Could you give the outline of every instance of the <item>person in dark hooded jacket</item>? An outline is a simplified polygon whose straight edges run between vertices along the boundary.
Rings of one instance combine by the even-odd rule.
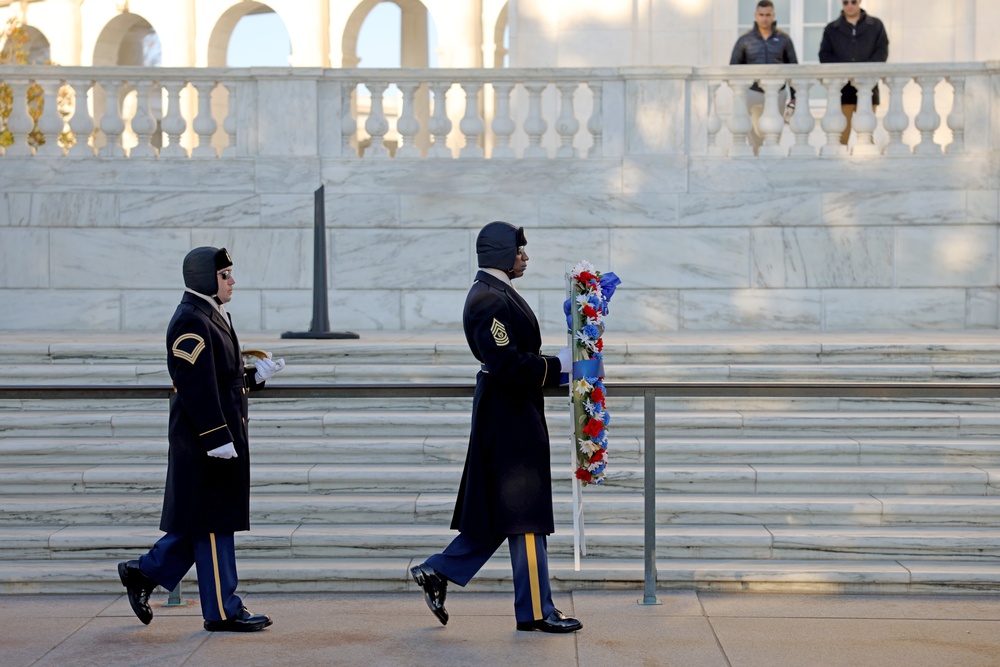
[[[514,289],[511,281],[522,276],[529,262],[523,228],[499,221],[487,224],[479,233],[476,245],[479,269],[464,306],[463,327],[472,353],[482,365],[476,379],[469,446],[451,527],[460,531],[443,552],[410,569],[412,577],[423,590],[426,604],[443,625],[449,620],[444,605],[448,581],[464,587],[506,540],[509,547],[514,579],[516,630],[560,633],[578,631],[582,626],[579,620],[565,616],[553,605],[548,574],[546,536],[554,531],[549,437],[545,420],[542,387],[560,385],[560,372],[568,372],[572,361],[567,347],[556,356],[540,355],[541,337],[538,323],[528,303]]]
[[[884,25],[878,18],[868,15],[860,6],[861,0],[842,0],[843,10],[840,16],[825,27],[819,51],[820,63],[881,62],[887,61],[889,42]],[[841,143],[847,145],[850,135],[852,118],[857,108],[858,90],[849,83],[842,88],[841,97],[842,110],[847,119],[847,124],[841,138]],[[880,100],[877,84],[872,91],[872,99],[873,111],[878,107]]]
[[[200,247],[188,252],[182,265],[186,290],[168,326],[166,338],[167,366],[175,391],[170,409],[168,466],[160,529],[167,533],[141,558],[119,563],[118,572],[134,614],[146,625],[153,617],[148,599],[157,584],[168,590],[174,589],[194,563],[197,567],[201,609],[206,631],[258,631],[272,624],[270,617],[248,611],[235,591],[238,582],[233,532],[249,530],[250,472],[247,423],[248,411],[247,392],[262,388],[266,380],[285,366],[282,359],[261,358],[255,365],[245,367],[236,333],[224,305],[231,300],[235,283],[230,255],[224,248]]]

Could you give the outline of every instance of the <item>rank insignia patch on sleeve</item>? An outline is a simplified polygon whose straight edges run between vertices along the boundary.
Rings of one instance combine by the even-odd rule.
[[[171,348],[174,355],[189,362],[193,365],[206,346],[203,338],[197,334],[189,333],[180,336],[175,340]]]
[[[509,344],[509,338],[505,326],[495,318],[494,319],[491,328],[491,332],[497,345],[501,347]]]

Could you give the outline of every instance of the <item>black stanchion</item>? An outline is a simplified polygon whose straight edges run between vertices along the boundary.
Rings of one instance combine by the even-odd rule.
[[[327,262],[325,224],[325,186],[322,186],[314,192],[314,265],[313,310],[312,323],[308,332],[285,332],[280,335],[284,339],[360,339],[358,334],[350,331],[340,332],[330,331],[327,295]]]

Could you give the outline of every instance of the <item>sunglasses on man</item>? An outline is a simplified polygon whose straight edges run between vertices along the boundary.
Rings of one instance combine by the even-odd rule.
[[[849,5],[856,5],[860,3],[860,0],[842,0],[842,5],[846,6]]]

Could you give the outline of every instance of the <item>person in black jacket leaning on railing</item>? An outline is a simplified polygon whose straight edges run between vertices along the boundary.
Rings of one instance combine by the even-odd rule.
[[[738,39],[733,50],[730,65],[798,64],[793,43],[789,35],[777,28],[773,4],[772,0],[760,0],[757,5],[754,17],[755,21],[753,28]],[[748,138],[756,151],[763,142],[758,123],[763,111],[765,95],[758,83],[754,82],[747,93],[746,102],[753,126]],[[788,102],[788,86],[781,88],[779,95],[779,109],[783,110]],[[794,106],[795,90],[791,89],[791,105]]]
[[[869,15],[860,6],[861,0],[842,0],[843,9],[840,17],[828,24],[824,31],[819,53],[820,63],[874,62],[886,62],[888,57],[889,41],[883,24],[879,19]],[[841,144],[847,145],[852,125],[852,118],[857,108],[858,90],[849,83],[841,91],[842,110],[848,120],[841,138]],[[880,102],[877,84],[872,91],[873,112]]]
[[[524,229],[498,220],[483,227],[476,242],[479,271],[464,303],[463,326],[470,349],[482,366],[477,376],[473,402],[471,435],[451,527],[460,531],[443,552],[410,569],[414,581],[423,589],[426,604],[443,625],[449,617],[444,605],[449,581],[464,587],[506,539],[509,547],[514,581],[516,627],[518,631],[573,632],[583,627],[579,620],[565,616],[553,605],[548,574],[546,536],[554,531],[550,443],[544,413],[543,387],[560,385],[560,374],[571,370],[571,357],[567,347],[556,356],[540,355],[541,335],[537,320],[527,302],[514,289],[511,280],[523,276],[528,259]]]
[[[171,405],[168,432],[169,447],[166,485],[160,528],[166,534],[140,559],[118,563],[118,573],[133,611],[145,625],[153,619],[148,597],[158,584],[172,591],[194,563],[197,569],[204,628],[210,631],[257,631],[272,624],[270,617],[249,612],[235,592],[238,583],[233,532],[249,530],[250,473],[247,423],[248,409],[247,392],[262,388],[266,380],[285,366],[283,360],[260,359],[254,367],[245,367],[236,333],[224,305],[231,300],[235,281],[232,274],[232,261],[227,250],[201,246],[189,252],[182,263],[186,291],[167,328],[167,366],[176,393]]]

